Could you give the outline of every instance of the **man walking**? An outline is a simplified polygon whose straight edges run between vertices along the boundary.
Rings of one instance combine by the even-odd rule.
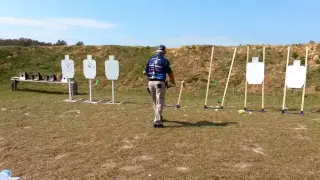
[[[152,98],[154,111],[155,115],[154,122],[154,127],[156,128],[160,127],[164,127],[163,124],[162,120],[163,120],[162,114],[163,108],[165,104],[166,79],[166,77],[167,73],[169,77],[172,84],[175,85],[175,82],[172,70],[169,61],[164,57],[166,53],[166,48],[164,45],[160,45],[157,49],[157,54],[151,57],[148,61],[144,69],[143,73],[147,76],[149,81],[148,84],[148,88],[151,94]]]

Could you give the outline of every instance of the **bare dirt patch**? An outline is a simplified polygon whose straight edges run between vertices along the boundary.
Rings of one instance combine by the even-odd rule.
[[[56,160],[59,160],[64,158],[70,155],[69,153],[63,153],[65,154],[60,154],[56,156],[55,157]]]
[[[140,172],[144,170],[142,166],[135,165],[131,166],[124,166],[119,169],[125,171],[130,172],[134,172],[135,173]]]
[[[187,167],[177,167],[177,169],[176,167],[177,171],[186,173],[187,172],[191,171],[191,169]]]
[[[238,163],[234,165],[235,168],[241,171],[246,170],[253,166],[251,163]]]
[[[107,162],[109,163],[104,163],[101,167],[105,169],[112,169],[117,167],[117,163],[111,162]]]
[[[294,130],[306,130],[307,128],[307,126],[305,125],[299,124],[298,127],[294,128]]]

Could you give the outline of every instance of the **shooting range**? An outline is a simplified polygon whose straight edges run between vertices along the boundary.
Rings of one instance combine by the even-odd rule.
[[[225,100],[226,93],[228,88],[229,81],[231,74],[235,58],[237,51],[237,47],[234,48],[234,51],[231,63],[227,80],[224,91],[223,96],[220,107],[218,106],[212,107],[214,106],[207,106],[208,95],[209,91],[210,84],[210,80],[212,68],[212,64],[214,52],[214,45],[212,48],[211,54],[211,58],[209,68],[208,78],[207,85],[205,101],[204,108],[205,109],[209,108],[214,109],[223,109],[224,104]]]
[[[106,104],[115,104],[119,105],[123,103],[124,102],[116,102],[115,99],[115,81],[118,80],[119,74],[119,62],[116,60],[115,60],[113,55],[110,55],[108,60],[105,61],[105,74],[107,79],[111,81],[112,81],[112,101],[107,102]]]
[[[218,180],[320,180],[320,31],[319,18],[320,0],[264,1],[128,1],[70,1],[2,0],[0,4],[0,109],[0,180],[42,180]]]
[[[83,60],[83,69],[84,75],[86,79],[89,79],[89,90],[90,94],[89,96],[89,100],[84,101],[85,103],[89,103],[96,104],[102,101],[102,100],[97,101],[93,101],[92,98],[92,80],[95,79],[96,75],[96,62],[93,58],[92,60],[92,55],[87,55],[87,59]]]
[[[301,109],[300,114],[304,116],[304,106],[305,92],[306,82],[307,70],[308,54],[309,48],[307,45],[305,53],[305,66],[301,65],[301,60],[294,60],[292,65],[289,65],[289,59],[290,61],[291,52],[290,54],[291,47],[288,47],[287,59],[286,66],[286,71],[284,89],[283,101],[282,110],[282,114],[286,113],[285,112],[285,108],[286,98],[287,88],[301,89],[302,87],[302,94]]]
[[[247,94],[248,84],[251,85],[262,85],[262,103],[261,112],[264,112],[264,87],[265,67],[265,45],[263,48],[263,58],[262,62],[259,62],[259,57],[252,57],[252,62],[249,62],[250,52],[250,48],[251,47],[247,46],[247,54],[246,71],[246,75],[245,92],[244,109],[246,112],[247,108]]]
[[[75,54],[68,48],[61,52],[69,52],[57,57],[64,47],[57,47],[58,55],[52,53],[54,47],[48,51],[49,55],[48,59],[34,55],[30,57],[30,67],[16,69],[16,74],[8,71],[8,81],[12,74],[17,77],[11,82],[19,82],[20,92],[11,92],[8,88],[9,82],[1,91],[0,115],[2,125],[0,143],[18,149],[3,153],[11,156],[3,161],[10,166],[11,160],[28,167],[29,162],[52,167],[43,169],[39,165],[39,171],[46,170],[41,177],[55,176],[54,170],[60,171],[57,162],[67,167],[71,162],[79,170],[69,177],[85,177],[90,178],[92,174],[81,163],[96,156],[88,165],[102,173],[94,178],[105,177],[106,168],[112,168],[110,176],[127,172],[124,177],[132,177],[134,171],[145,172],[141,176],[133,175],[142,180],[150,174],[154,179],[168,171],[177,173],[167,179],[173,178],[185,173],[191,173],[187,177],[195,177],[193,173],[202,171],[203,167],[196,165],[205,164],[208,169],[212,168],[211,160],[204,156],[199,156],[200,160],[191,156],[205,152],[209,155],[216,154],[230,167],[230,176],[225,176],[223,167],[222,175],[228,179],[247,179],[239,176],[235,177],[236,171],[240,170],[244,173],[259,171],[264,164],[250,161],[255,158],[266,160],[265,156],[275,156],[274,152],[282,154],[276,163],[281,165],[284,159],[294,163],[298,153],[286,153],[289,148],[302,154],[308,151],[313,155],[319,143],[308,143],[311,138],[315,142],[320,127],[318,125],[320,108],[318,99],[320,90],[316,91],[316,86],[320,86],[320,57],[319,64],[311,54],[320,55],[313,46],[289,47],[289,56],[287,52],[288,46],[245,46],[236,47],[212,46],[181,48],[167,53],[176,81],[175,87],[167,78],[167,87],[165,95],[165,103],[160,120],[153,107],[153,101],[146,89],[146,76],[141,70],[145,67],[147,60],[143,59],[152,53],[152,49],[141,48],[141,56],[134,47],[134,54],[129,48],[122,51],[119,47],[100,47],[96,49],[79,47]],[[75,80],[80,84],[80,95],[74,96],[72,92],[72,85]],[[173,165],[169,164],[160,175],[159,168],[167,158],[173,158]],[[276,157],[266,163],[263,176],[267,175],[275,162]],[[194,174],[201,179],[209,179],[217,173],[211,170],[209,176],[204,177]],[[282,169],[293,168],[296,164],[283,164]],[[43,161],[43,156],[52,158],[54,164]],[[153,125],[158,121],[163,125],[163,129],[158,129]],[[28,173],[31,168],[26,168],[21,174],[31,177]],[[55,179],[68,179],[68,171],[64,171],[65,175]],[[31,146],[41,146],[40,150],[30,151]],[[187,158],[188,163],[181,164],[181,157]],[[313,167],[315,161],[309,160],[308,168]],[[308,87],[305,86],[308,65]],[[302,149],[297,144],[309,145]],[[290,106],[284,109],[285,115],[280,114],[281,109]],[[11,57],[5,61],[8,65],[11,61]],[[170,145],[165,148],[162,143]],[[165,158],[156,161],[160,156]],[[155,150],[162,154],[154,154]],[[21,83],[28,84],[25,88]],[[127,51],[132,54],[126,56]],[[23,163],[19,162],[23,156]],[[299,168],[298,175],[302,175]],[[45,64],[51,59],[51,63]]]
[[[63,77],[65,77],[66,78],[68,82],[69,94],[69,99],[63,100],[66,102],[76,102],[81,100],[83,99],[77,99],[79,100],[72,99],[71,90],[71,78],[74,78],[75,71],[74,66],[74,61],[71,59],[69,59],[69,55],[65,55],[65,59],[61,61],[61,65]]]

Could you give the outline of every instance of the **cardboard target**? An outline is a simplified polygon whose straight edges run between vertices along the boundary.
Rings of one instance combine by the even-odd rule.
[[[106,60],[105,63],[105,74],[108,80],[117,80],[119,76],[119,62],[113,58],[115,57],[111,55],[110,57],[109,55],[109,60]]]
[[[86,79],[94,79],[96,75],[96,61],[92,59],[92,55],[88,55],[87,57],[88,58],[83,61],[83,67],[84,75]]]
[[[74,70],[74,61],[71,59],[69,59],[69,55],[65,55],[65,59],[61,61],[62,73],[64,78],[73,78],[74,76],[75,71]]]
[[[286,75],[286,80],[285,82],[287,87],[290,88],[302,88],[305,83],[306,77],[306,68],[305,66],[301,66],[300,63],[302,61],[298,60],[294,60],[294,61],[293,65],[289,65],[287,68]]]
[[[252,62],[249,62],[246,67],[246,77],[249,84],[262,84],[264,79],[264,64],[263,62],[259,62],[259,58],[257,57],[253,57],[252,60]]]

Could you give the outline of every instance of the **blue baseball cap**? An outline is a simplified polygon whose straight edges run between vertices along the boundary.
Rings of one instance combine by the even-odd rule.
[[[157,49],[157,52],[162,52],[166,51],[166,47],[163,45],[159,45]]]

